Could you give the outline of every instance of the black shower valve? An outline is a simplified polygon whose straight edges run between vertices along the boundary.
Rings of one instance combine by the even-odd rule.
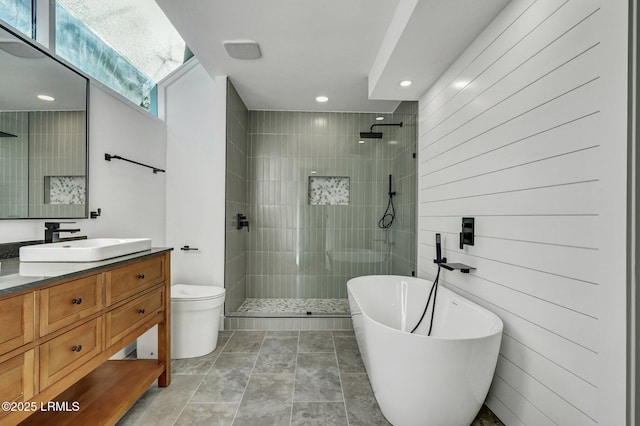
[[[459,248],[462,249],[464,248],[464,245],[469,245],[474,246],[474,232],[475,224],[474,218],[466,217],[462,217],[462,232],[460,232],[460,239]]]
[[[237,220],[236,229],[240,230],[244,228],[245,226],[247,229],[248,232],[249,230],[249,222],[245,214],[238,213],[237,216]]]

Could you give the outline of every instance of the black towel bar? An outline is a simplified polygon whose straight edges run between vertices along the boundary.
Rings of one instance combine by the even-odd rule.
[[[107,161],[111,161],[111,159],[117,159],[132,163],[138,165],[152,169],[153,173],[155,174],[159,172],[167,172],[163,169],[162,169],[135,161],[116,155],[112,155],[107,153],[105,153],[105,160]]]

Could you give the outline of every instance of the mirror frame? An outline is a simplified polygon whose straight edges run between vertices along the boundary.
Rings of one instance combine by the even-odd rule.
[[[89,197],[90,193],[89,158],[90,153],[89,138],[89,112],[91,79],[82,72],[61,58],[58,58],[54,53],[50,53],[49,49],[39,45],[36,41],[19,32],[0,20],[0,29],[2,29],[34,49],[40,52],[48,58],[56,62],[78,76],[85,80],[85,176],[85,201],[84,216],[73,216],[33,217],[29,216],[25,217],[0,217],[0,220],[29,220],[58,219],[85,219],[89,218]],[[28,190],[27,198],[29,197],[30,185]]]

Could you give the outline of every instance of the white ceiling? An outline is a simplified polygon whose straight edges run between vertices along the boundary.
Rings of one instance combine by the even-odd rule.
[[[2,81],[2,90],[0,94],[0,111],[72,110],[82,110],[86,108],[86,79],[24,42],[8,32],[0,28],[0,81]],[[35,53],[30,57],[20,57],[10,53],[14,44]],[[55,97],[55,102],[43,101],[37,98],[38,93]]]
[[[228,75],[250,110],[266,110],[392,112],[400,100],[416,100],[510,0],[213,0],[156,0],[210,75]],[[256,60],[240,60],[229,58],[223,46],[224,40],[256,40],[260,45],[263,57]],[[415,84],[407,90],[399,90],[397,83],[409,76]],[[314,101],[317,95],[328,95],[329,101],[323,104]]]

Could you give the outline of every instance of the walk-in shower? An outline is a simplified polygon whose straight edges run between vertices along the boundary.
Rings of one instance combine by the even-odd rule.
[[[230,85],[227,130],[226,260],[225,285],[227,292],[225,316],[285,317],[298,316],[349,316],[346,283],[352,277],[373,274],[411,275],[415,268],[415,148],[416,144],[415,103],[405,103],[393,114],[288,112],[280,111],[248,111]],[[387,121],[405,123],[388,129],[382,138],[360,143],[360,130],[368,127],[377,116],[384,116]],[[389,175],[393,175],[396,217],[392,227],[377,227],[388,203]],[[249,231],[237,229],[238,214],[245,216],[250,225]]]

